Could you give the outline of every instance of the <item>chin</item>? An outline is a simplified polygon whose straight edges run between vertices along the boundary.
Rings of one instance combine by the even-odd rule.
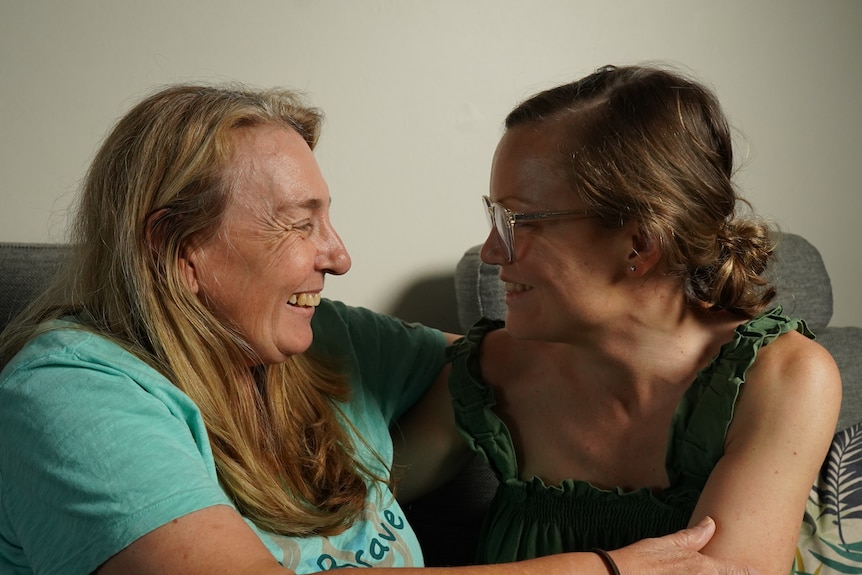
[[[279,350],[284,357],[282,361],[286,360],[289,357],[295,355],[299,355],[306,352],[310,348],[312,340],[310,336],[307,340],[294,340],[280,347]]]
[[[312,339],[310,330],[308,336],[298,338],[297,334],[293,333],[281,340],[272,342],[267,346],[264,352],[258,346],[259,363],[265,365],[272,365],[282,363],[292,356],[301,354],[307,351],[311,345]]]

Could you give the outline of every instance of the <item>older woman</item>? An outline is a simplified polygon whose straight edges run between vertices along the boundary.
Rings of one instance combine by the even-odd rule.
[[[73,237],[75,256],[65,275],[2,336],[0,397],[0,572],[20,574],[216,574],[315,572],[347,566],[421,567],[420,547],[389,488],[392,446],[387,428],[437,379],[443,380],[446,334],[320,298],[326,274],[345,274],[351,260],[329,220],[330,195],[312,152],[322,117],[290,92],[176,85],[147,97],[118,122],[99,150],[86,178]],[[695,553],[713,533],[711,524],[663,540],[643,543],[632,550],[649,566],[671,556],[675,566],[727,567]],[[500,567],[501,574],[532,568],[547,573],[603,573],[598,556],[581,554]]]
[[[742,209],[732,181],[733,163],[730,131],[715,97],[700,84],[667,69],[636,67],[606,67],[580,80],[536,94],[509,113],[491,170],[490,195],[483,200],[493,228],[480,253],[484,262],[499,265],[508,305],[505,323],[482,320],[452,349],[453,369],[450,382],[458,424],[474,449],[484,454],[501,481],[480,543],[479,560],[492,563],[594,548],[616,549],[639,539],[667,534],[711,515],[718,530],[702,553],[744,561],[769,575],[789,572],[809,490],[830,444],[840,406],[840,378],[832,357],[813,340],[804,322],[769,306],[776,293],[763,276],[774,247],[766,224]],[[437,461],[460,449],[452,431],[439,429],[450,408],[439,391],[405,424],[406,446],[426,449],[417,476],[405,480],[411,494],[422,484],[422,470],[436,470]],[[638,569],[622,551],[612,553],[624,572]]]

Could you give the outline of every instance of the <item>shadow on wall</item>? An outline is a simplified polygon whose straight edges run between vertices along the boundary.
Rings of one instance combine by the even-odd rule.
[[[389,314],[409,322],[416,322],[445,331],[458,334],[462,331],[459,325],[458,318],[455,288],[454,275],[450,273],[421,277],[411,284],[402,292],[388,312]]]

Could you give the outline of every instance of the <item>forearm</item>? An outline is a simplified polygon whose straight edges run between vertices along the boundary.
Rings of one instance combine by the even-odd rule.
[[[568,553],[510,563],[491,565],[478,565],[458,567],[418,568],[378,568],[373,570],[391,572],[395,575],[608,575],[608,570],[599,556],[592,553]]]
[[[759,575],[756,571],[735,561],[712,558],[698,553],[715,533],[715,522],[707,518],[695,526],[660,538],[646,539],[610,553],[612,559],[622,575],[677,575],[681,573],[697,573],[703,575]],[[600,556],[594,553],[567,553],[506,564],[444,568],[398,569],[398,574],[435,575],[504,575],[527,574],[608,575],[611,571]]]

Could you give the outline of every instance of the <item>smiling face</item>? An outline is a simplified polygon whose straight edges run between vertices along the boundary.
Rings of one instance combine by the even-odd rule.
[[[567,341],[586,333],[594,326],[599,326],[618,298],[614,287],[624,280],[627,256],[631,249],[631,239],[625,227],[611,231],[601,226],[594,217],[527,222],[515,226],[514,259],[508,263],[505,249],[495,231],[491,231],[481,250],[482,261],[501,266],[500,277],[506,283],[507,330],[516,337],[554,341]],[[499,143],[492,166],[489,197],[513,211],[528,212],[580,210],[586,208],[574,191],[558,161],[560,142],[552,131],[528,124],[509,129]]]
[[[329,191],[309,146],[297,132],[282,127],[265,125],[237,129],[230,163],[233,191],[219,229],[212,236],[189,248],[180,263],[190,287],[213,313],[238,327],[258,356],[250,362],[269,364],[283,362],[288,356],[304,352],[312,342],[311,319],[323,288],[325,273],[340,275],[348,271],[351,263],[348,253],[329,220]]]

